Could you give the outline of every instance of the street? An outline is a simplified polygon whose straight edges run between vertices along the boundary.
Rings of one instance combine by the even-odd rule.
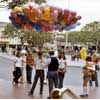
[[[13,59],[10,58],[10,59],[3,57],[0,56],[0,99],[4,99],[2,98],[9,99],[15,99],[13,98],[20,99],[18,98],[23,99],[33,99],[31,98],[35,99],[35,98],[37,99],[42,98],[46,99],[48,95],[48,85],[44,85],[44,87],[43,96],[40,96],[39,93],[39,81],[38,84],[34,92],[34,95],[32,96],[28,96],[28,93],[31,87],[31,85],[26,83],[27,82],[23,83],[19,83],[18,86],[16,86],[12,85],[12,79],[13,63]],[[70,88],[75,94],[79,97],[79,96],[82,92],[82,76],[81,67],[73,66],[68,66],[64,82],[64,87]],[[96,87],[94,86],[90,88],[89,89],[89,97],[87,98],[100,98],[100,94],[99,96],[100,91],[100,87]],[[65,94],[64,97],[65,98],[71,98]],[[34,79],[34,68],[33,71],[33,78],[31,79]],[[100,76],[100,72],[98,72],[98,76]],[[100,77],[98,77],[99,79],[99,84],[100,82]],[[24,79],[25,77],[25,72],[24,74]]]

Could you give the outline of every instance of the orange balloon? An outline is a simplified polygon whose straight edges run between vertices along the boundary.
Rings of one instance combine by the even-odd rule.
[[[34,22],[36,22],[38,19],[38,15],[39,15],[37,10],[35,9],[31,9],[33,10],[29,10],[27,15],[29,20],[29,21]]]
[[[24,7],[22,8],[24,13],[26,14],[24,15],[28,15],[29,9],[30,11],[29,7]]]
[[[13,11],[16,12],[22,12],[22,7],[15,6],[17,7],[14,7]]]

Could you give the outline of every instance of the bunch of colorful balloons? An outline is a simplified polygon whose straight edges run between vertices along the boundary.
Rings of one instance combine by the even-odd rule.
[[[70,11],[66,9],[63,10],[63,9],[57,7],[46,5],[42,5],[32,4],[34,5],[29,5],[20,7],[16,6],[11,12],[10,17],[9,17],[11,21],[16,28],[23,29],[25,28],[35,30],[39,32],[44,32],[44,31],[46,32],[54,30],[58,30],[60,31],[69,29],[67,28],[74,25],[78,22],[79,19],[80,21],[81,17],[82,16],[77,16],[77,13],[75,12]]]

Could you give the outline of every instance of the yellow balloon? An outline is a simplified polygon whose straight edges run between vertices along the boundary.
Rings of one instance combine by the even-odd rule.
[[[22,7],[15,6],[17,7],[14,7],[13,11],[16,12],[22,12]]]
[[[44,20],[49,20],[50,18],[50,8],[48,7],[46,7],[44,11],[43,16],[42,16]]]
[[[29,11],[29,7],[27,5],[26,7],[22,7],[23,12],[27,15],[28,15]]]

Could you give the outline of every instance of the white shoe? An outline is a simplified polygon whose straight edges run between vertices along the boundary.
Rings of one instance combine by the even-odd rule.
[[[44,84],[47,84],[47,80],[44,80]]]

